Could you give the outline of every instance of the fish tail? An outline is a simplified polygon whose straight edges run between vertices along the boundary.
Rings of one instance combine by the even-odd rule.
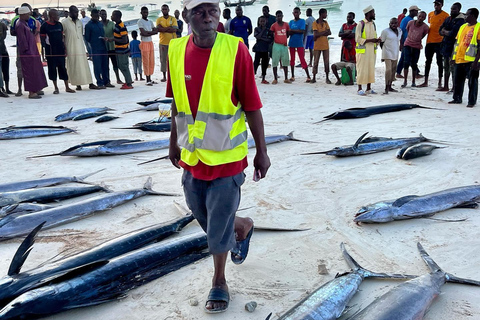
[[[105,170],[107,169],[105,168],[102,169],[82,176],[77,177],[75,176],[73,180],[75,182],[80,183],[84,183],[89,184],[84,181],[85,179],[96,174]]]
[[[33,248],[33,246],[37,234],[47,221],[44,221],[30,232],[26,238],[22,242],[15,254],[10,265],[7,275],[11,276],[15,275],[19,273],[25,261]]]
[[[458,277],[452,274],[446,272],[441,268],[438,265],[429,255],[420,243],[417,243],[417,247],[423,259],[429,268],[431,272],[436,272],[440,271],[444,273],[445,273],[445,278],[447,283],[448,282],[462,284],[472,285],[476,286],[480,286],[480,281],[463,278]]]
[[[386,279],[411,279],[416,277],[417,276],[402,274],[379,273],[378,273],[368,270],[362,267],[359,263],[354,260],[346,250],[344,245],[342,241],[341,246],[341,248],[343,256],[347,263],[353,270],[360,271],[366,279],[368,277]]]
[[[149,177],[146,182],[143,188],[146,192],[147,194],[152,195],[172,196],[179,196],[178,194],[172,193],[166,193],[154,191],[152,188],[153,186],[152,178],[150,177]]]

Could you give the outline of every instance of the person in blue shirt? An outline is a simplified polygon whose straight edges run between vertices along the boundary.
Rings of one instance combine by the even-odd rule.
[[[251,34],[253,30],[251,20],[247,17],[243,15],[243,10],[241,6],[237,6],[235,10],[236,14],[236,17],[232,19],[230,25],[230,29],[229,33],[237,37],[241,37],[244,41],[245,45],[249,48],[248,40],[248,36]]]
[[[301,63],[302,68],[306,71],[307,78],[306,82],[310,82],[311,80],[308,69],[308,66],[305,60],[305,56],[304,39],[306,35],[306,24],[305,20],[300,18],[300,8],[296,6],[293,10],[294,19],[289,22],[289,34],[290,36],[288,45],[290,52],[290,63],[292,76],[290,81],[295,81],[294,71],[295,67],[295,52],[297,52]]]
[[[404,78],[402,74],[404,57],[403,49],[403,45],[408,36],[408,32],[406,28],[408,23],[409,22],[415,18],[420,10],[417,6],[414,5],[409,7],[409,15],[404,17],[401,22],[400,24],[400,28],[402,31],[402,37],[400,41],[401,48],[400,46],[400,48],[402,52],[397,67],[396,74],[396,78]],[[417,77],[419,77],[419,71],[417,68]]]
[[[91,56],[94,68],[94,72],[97,83],[98,89],[106,89],[106,85],[110,83],[109,72],[108,53],[105,42],[105,34],[103,25],[100,21],[99,9],[93,9],[91,12],[91,19],[85,26],[85,32],[84,37],[91,48]]]
[[[137,40],[138,35],[137,31],[132,31],[131,34],[133,39],[135,39],[130,42],[130,56],[132,60],[132,63],[135,76],[135,81],[138,81],[138,78],[137,73],[138,73],[140,77],[140,81],[143,81],[144,79],[142,76],[142,59],[140,47],[140,42],[141,41]]]

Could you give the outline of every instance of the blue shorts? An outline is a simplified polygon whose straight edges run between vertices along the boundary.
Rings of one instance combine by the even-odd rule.
[[[314,44],[313,35],[308,35],[306,38],[305,45],[305,49],[308,49],[313,50],[314,46]]]
[[[218,254],[227,252],[236,246],[236,242],[234,228],[235,215],[239,205],[241,193],[240,189],[245,180],[245,174],[242,172],[234,176],[220,178],[210,181],[196,179],[188,170],[184,170],[182,178],[182,183],[185,195],[187,205],[202,228],[206,232],[209,251],[213,254]]]

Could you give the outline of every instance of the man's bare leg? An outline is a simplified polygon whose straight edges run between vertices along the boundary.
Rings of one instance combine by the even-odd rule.
[[[214,270],[214,275],[212,281],[212,288],[220,288],[228,292],[228,287],[226,282],[225,273],[226,260],[229,252],[218,254],[213,254]],[[221,309],[225,308],[227,303],[223,301],[207,301],[205,308],[210,310],[215,309]]]

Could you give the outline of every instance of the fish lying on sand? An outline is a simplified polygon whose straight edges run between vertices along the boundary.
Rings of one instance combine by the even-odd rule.
[[[44,204],[36,203],[15,203],[17,204],[8,205],[0,208],[0,220],[8,215],[10,215],[20,213],[29,213],[41,211],[43,210],[52,208],[54,206]]]
[[[144,107],[134,109],[122,112],[124,114],[140,111],[158,111],[164,109],[164,110],[168,110],[171,108],[170,104],[155,102],[154,103],[145,105]]]
[[[385,105],[376,106],[361,108],[351,108],[335,112],[331,114],[324,117],[326,119],[316,122],[317,123],[329,120],[351,119],[358,118],[363,118],[368,117],[372,115],[384,113],[394,112],[416,108],[428,109],[441,110],[436,108],[428,107],[421,106],[417,104],[391,104]]]
[[[60,177],[48,178],[33,180],[17,182],[10,183],[0,184],[0,192],[12,191],[43,187],[46,187],[56,185],[64,184],[73,182],[80,183],[84,183],[88,184],[84,180],[89,177],[106,169],[102,169],[97,171],[81,176]]]
[[[73,106],[68,112],[61,114],[60,114],[55,117],[55,121],[59,121],[58,122],[71,120],[76,117],[81,115],[95,113],[102,113],[103,111],[103,114],[107,113],[108,111],[115,110],[107,107],[103,107],[99,108],[97,107],[89,108],[85,108],[74,110],[73,111]]]
[[[69,279],[67,274],[64,281],[51,284],[25,292],[12,301],[0,311],[0,316],[2,320],[45,316],[75,308],[95,305],[115,300],[126,295],[126,292],[203,258],[210,254],[204,251],[207,247],[206,235],[202,232],[152,244],[109,260],[101,260],[79,268]]]
[[[52,208],[17,217],[6,224],[0,227],[0,241],[9,239],[27,234],[42,222],[46,222],[43,229],[51,228],[63,224],[80,219],[97,212],[108,210],[140,197],[148,195],[169,196],[175,196],[178,194],[156,192],[152,190],[152,181],[150,177],[142,189],[136,189],[124,191],[113,192],[87,199],[81,201]]]
[[[379,138],[368,140],[365,142],[363,141],[368,132],[366,132],[356,141],[354,145],[344,146],[335,148],[327,151],[306,153],[302,154],[303,155],[324,154],[339,157],[357,156],[362,155],[375,153],[401,148],[405,146],[427,141],[432,141],[426,138],[421,134],[417,137],[407,138]]]
[[[396,157],[399,159],[408,160],[420,157],[426,156],[432,154],[433,150],[441,148],[446,148],[444,147],[440,147],[435,145],[427,144],[414,144],[416,145],[406,146],[404,147],[398,151]]]
[[[418,320],[423,319],[425,314],[434,300],[441,292],[441,287],[448,282],[480,286],[480,281],[460,278],[446,272],[440,268],[426,252],[420,243],[416,243],[423,259],[428,266],[431,272],[427,274],[400,284],[383,295],[377,298],[369,305],[364,309],[348,320]]]
[[[61,277],[75,269],[99,261],[111,259],[127,253],[145,246],[151,243],[160,241],[180,231],[195,218],[191,214],[174,220],[145,227],[114,238],[88,249],[62,258],[54,261],[49,261],[35,268],[20,273],[20,271],[33,246],[36,235],[40,228],[35,228],[25,239],[19,247],[15,255],[9,268],[8,275],[0,278],[0,309],[16,297],[25,292],[44,285],[46,281],[50,281],[55,278]]]
[[[95,122],[99,123],[111,121],[120,118],[117,116],[106,115],[102,116],[95,120]]]
[[[167,117],[158,117],[146,122],[142,122],[136,123],[133,127],[115,128],[111,128],[114,129],[138,129],[143,131],[147,131],[166,132],[171,130],[171,118]]]
[[[76,121],[92,118],[97,117],[104,115],[109,113],[106,111],[97,111],[99,112],[94,112],[84,113],[76,116],[71,120]]]
[[[377,273],[364,269],[348,254],[342,242],[341,247],[342,253],[347,263],[352,269],[351,271],[337,276],[311,293],[284,314],[277,319],[282,320],[305,320],[310,319],[333,320],[339,318],[343,313],[348,303],[357,292],[359,287],[365,278],[396,279],[411,279],[416,276],[398,274]]]
[[[147,106],[149,105],[158,103],[165,104],[171,104],[173,100],[172,98],[158,98],[158,99],[147,101],[138,102],[136,103],[143,106]]]
[[[480,200],[480,186],[475,185],[453,188],[421,196],[411,195],[394,200],[383,201],[368,205],[360,209],[355,216],[354,221],[357,223],[379,223],[416,218],[427,217],[432,216],[437,213],[443,211],[453,208],[477,208],[476,201]]]
[[[150,141],[121,139],[119,140],[113,140],[99,141],[77,145],[59,153],[45,155],[33,156],[28,158],[36,158],[54,156],[70,156],[85,157],[104,156],[121,155],[142,152],[165,149],[169,148],[169,139],[157,140]]]
[[[75,130],[62,126],[8,126],[10,127],[0,128],[0,140],[20,139],[27,138],[39,137],[57,135],[68,133],[76,132]]]
[[[312,143],[312,141],[308,141],[297,139],[293,137],[293,131],[286,135],[271,135],[265,136],[265,141],[267,145],[280,142],[287,141],[292,141],[305,142]],[[167,159],[168,157],[169,156],[165,156],[161,157],[150,160],[140,163],[138,164],[141,165],[153,162],[160,160]],[[248,148],[253,148],[256,146],[253,138],[249,138],[247,141],[248,145]]]
[[[104,187],[96,185],[89,186],[84,186],[80,187],[76,186],[64,186],[54,187],[36,188],[4,192],[0,192],[0,207],[25,202],[39,202],[43,203],[72,198],[100,191],[107,191]]]

